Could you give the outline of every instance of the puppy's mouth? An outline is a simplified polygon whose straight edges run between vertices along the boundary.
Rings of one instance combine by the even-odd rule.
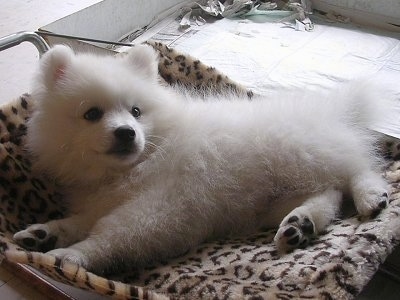
[[[122,144],[116,143],[111,147],[107,153],[107,154],[114,155],[119,157],[124,158],[136,153],[137,152],[137,148],[135,144],[136,143],[131,143],[125,144],[127,143]]]
[[[114,137],[113,143],[107,153],[108,154],[112,155],[117,158],[125,160],[130,161],[138,155],[141,151],[140,143],[141,139],[138,139],[137,133],[132,127],[127,125],[123,125],[115,129],[113,133]]]

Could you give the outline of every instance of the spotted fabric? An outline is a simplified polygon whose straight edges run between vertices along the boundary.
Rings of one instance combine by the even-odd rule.
[[[253,98],[253,92],[240,85],[232,80],[227,76],[223,74],[213,67],[205,65],[197,59],[189,55],[183,54],[174,49],[170,48],[162,43],[151,41],[145,42],[159,52],[159,72],[162,78],[167,84],[174,85],[179,85],[193,92],[203,95],[214,93],[233,93],[241,96],[245,96],[249,98]]]
[[[203,244],[181,257],[141,270],[136,270],[134,265],[129,272],[101,277],[71,263],[63,263],[58,259],[43,253],[27,251],[16,245],[11,239],[12,233],[24,228],[29,224],[45,222],[50,219],[60,218],[65,212],[57,186],[48,178],[32,170],[29,156],[24,149],[27,120],[34,109],[34,99],[26,94],[0,108],[0,254],[10,261],[26,264],[59,281],[117,299],[336,299],[353,299],[364,287],[400,240],[400,143],[394,139],[382,139],[382,151],[387,163],[382,173],[391,185],[390,206],[373,219],[363,219],[353,213],[351,207],[341,219],[334,222],[305,249],[298,249],[289,254],[279,255],[273,243],[274,230],[268,230],[249,236],[215,241]],[[160,53],[159,73],[170,84],[182,84],[189,89],[200,90],[205,88],[216,93],[226,90],[251,97],[251,92],[236,84],[224,75],[193,58],[181,54],[161,44],[152,43]],[[198,67],[202,76],[187,74],[187,65]]]

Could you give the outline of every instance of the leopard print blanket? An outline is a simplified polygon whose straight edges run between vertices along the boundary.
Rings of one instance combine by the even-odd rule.
[[[270,230],[239,238],[220,240],[204,244],[183,256],[143,270],[131,269],[129,273],[111,275],[106,278],[95,275],[76,265],[62,262],[54,257],[38,252],[30,252],[17,246],[11,239],[12,234],[28,225],[61,217],[65,211],[57,187],[43,175],[32,173],[29,157],[24,150],[24,140],[26,133],[26,121],[34,108],[34,100],[27,94],[0,108],[0,250],[1,256],[10,261],[26,264],[59,281],[118,299],[227,299],[294,299],[352,299],[361,291],[400,240],[400,157],[397,153],[400,147],[396,140],[385,140],[381,145],[387,164],[382,172],[391,186],[390,206],[373,219],[362,219],[355,214],[346,216],[330,225],[324,233],[313,240],[306,249],[297,249],[291,253],[280,256],[272,242],[275,231]],[[181,54],[159,43],[149,43],[160,52],[159,71],[162,79],[169,84],[179,84],[188,89],[202,93],[206,91],[218,93],[226,90],[251,97],[252,93],[234,82],[224,75],[189,56]]]

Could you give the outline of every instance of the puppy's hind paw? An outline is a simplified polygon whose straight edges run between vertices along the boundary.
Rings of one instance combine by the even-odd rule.
[[[361,216],[374,218],[384,209],[388,206],[388,200],[389,196],[386,188],[381,182],[381,180],[374,182],[375,181],[364,179],[366,180],[360,180],[353,185],[353,194],[354,202],[358,212]]]
[[[26,229],[18,232],[13,236],[14,241],[19,245],[30,251],[38,251],[45,252],[54,249],[55,245],[57,241],[57,236],[55,236],[50,233],[50,229],[48,225],[44,224],[35,224],[30,226]]]
[[[374,205],[371,214],[370,212],[370,217],[373,218],[374,218],[381,213],[380,212],[388,206],[388,195],[386,191],[377,195],[371,197],[377,198],[373,200]]]
[[[359,189],[354,195],[354,202],[359,213],[361,215],[365,217],[370,217],[374,218],[384,209],[388,206],[389,198],[388,194],[386,190],[382,188],[373,187],[369,187],[364,189]]]
[[[309,243],[312,237],[315,233],[315,225],[310,216],[306,214],[298,212],[294,211],[284,218],[275,236],[274,241],[279,251],[280,252],[285,253],[289,252],[294,249],[298,248],[302,248],[306,247]]]

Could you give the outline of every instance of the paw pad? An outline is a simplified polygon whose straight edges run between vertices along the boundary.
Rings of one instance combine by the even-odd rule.
[[[296,228],[292,227],[289,227],[289,228],[285,230],[283,234],[285,235],[283,236],[290,237],[297,233],[297,232]]]
[[[288,240],[287,239],[287,244],[294,246],[295,246],[299,243],[300,239],[300,236],[299,235],[295,235],[294,237]]]
[[[36,240],[32,238],[26,237],[28,238],[24,238],[20,241],[22,242],[22,246],[28,249],[32,249],[36,248]]]
[[[378,207],[381,209],[385,209],[387,207],[388,203],[387,204],[388,200],[388,195],[386,192],[382,194],[381,198],[384,198],[379,202]]]
[[[300,227],[301,229],[304,233],[309,235],[314,234],[315,230],[314,229],[314,225],[310,220],[308,217],[305,217],[303,222]]]
[[[13,238],[19,245],[31,251],[37,251],[46,252],[54,248],[56,244],[57,240],[56,236],[50,234],[48,231],[47,225],[41,224],[36,224],[29,227],[25,230],[23,230],[15,234]]]
[[[288,223],[294,223],[298,221],[300,219],[298,217],[294,215],[295,216],[291,216],[288,220]]]
[[[41,240],[45,239],[47,236],[47,232],[45,230],[39,229],[38,230],[34,230],[33,233],[35,236]]]
[[[307,246],[311,240],[311,236],[315,234],[315,228],[314,224],[308,216],[304,216],[300,215],[295,215],[287,216],[282,222],[279,228],[274,240],[277,245],[278,249],[283,252],[287,252],[296,248],[303,248]]]

